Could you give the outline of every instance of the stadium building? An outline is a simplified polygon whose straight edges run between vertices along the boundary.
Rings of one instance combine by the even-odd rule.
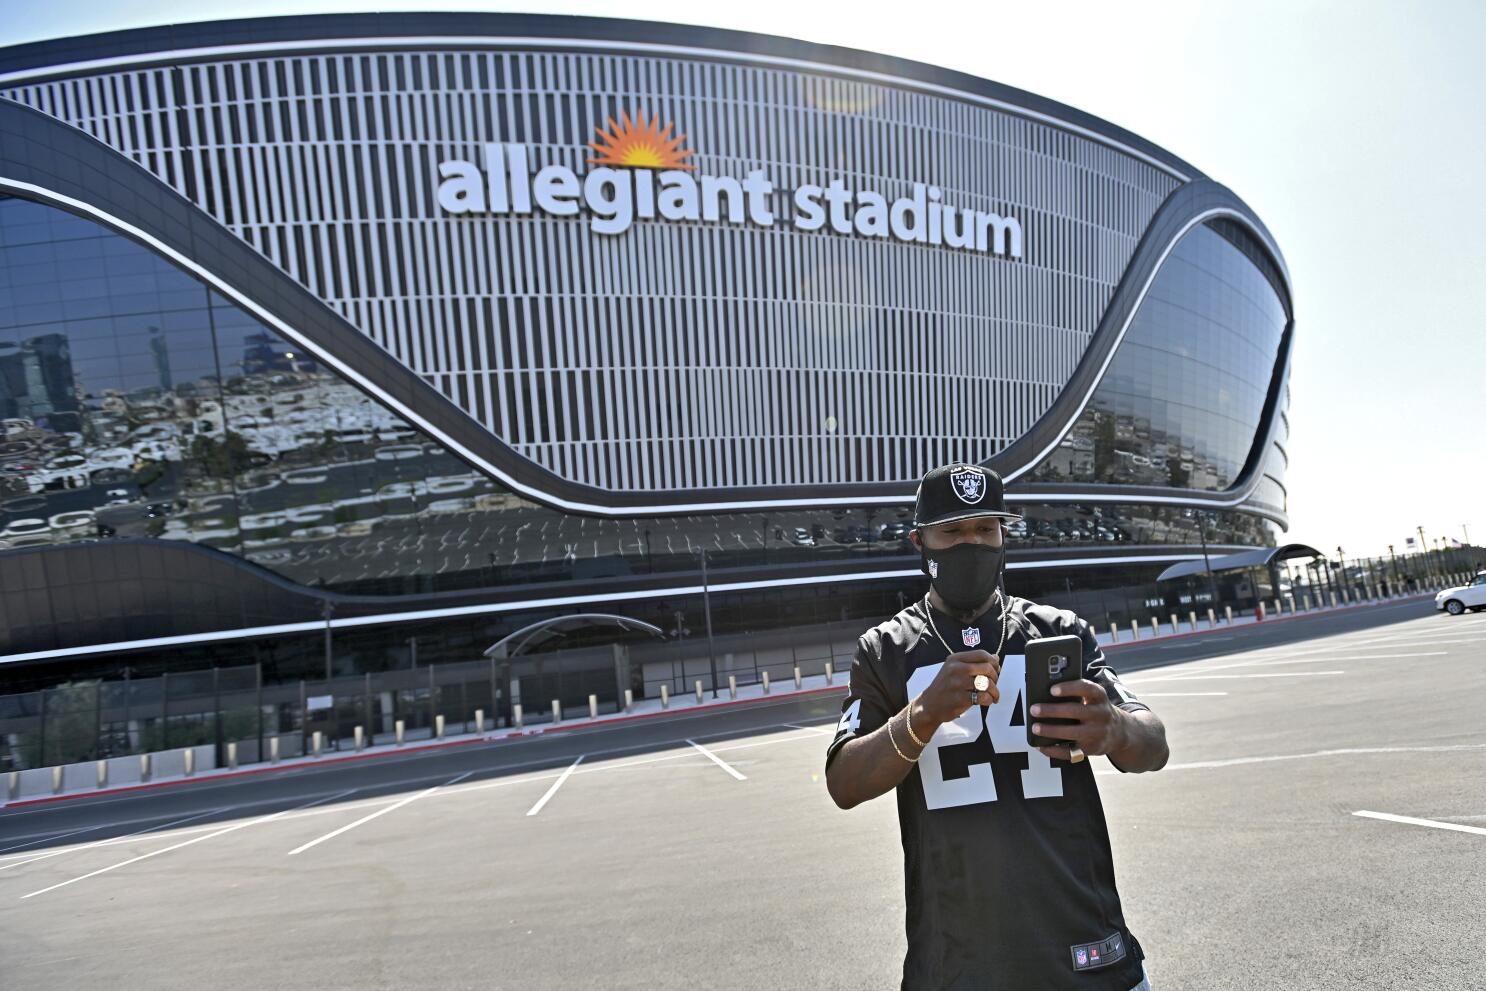
[[[1275,545],[1286,524],[1284,473],[1293,313],[1287,267],[1267,229],[1236,194],[1174,155],[1119,127],[1027,92],[925,64],[780,38],[644,22],[562,17],[400,14],[302,17],[191,24],[0,49],[0,660],[7,692],[73,679],[256,664],[272,680],[340,676],[473,659],[520,630],[523,648],[704,638],[704,589],[715,639],[867,626],[926,591],[907,533],[916,480],[929,467],[964,459],[997,469],[1027,520],[1012,535],[1009,587],[1119,623],[1145,617],[1155,576],[1175,562]],[[561,689],[613,696],[624,675]],[[1256,590],[1213,587],[1220,601]]]

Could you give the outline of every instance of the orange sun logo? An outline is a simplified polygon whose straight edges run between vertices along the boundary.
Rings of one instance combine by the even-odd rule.
[[[682,161],[694,152],[680,148],[687,135],[670,136],[674,123],[668,123],[663,131],[659,129],[658,115],[647,121],[643,111],[637,111],[633,122],[627,114],[621,113],[621,123],[617,124],[612,117],[608,119],[609,130],[597,129],[598,142],[588,144],[600,157],[587,159],[589,164],[654,169],[695,169]]]

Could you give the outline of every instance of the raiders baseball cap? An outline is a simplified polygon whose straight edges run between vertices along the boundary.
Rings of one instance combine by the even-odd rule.
[[[1002,480],[995,471],[975,465],[960,462],[929,470],[922,478],[918,489],[914,518],[915,527],[919,527],[988,516],[1008,521],[1021,519],[1021,515],[1006,509]]]

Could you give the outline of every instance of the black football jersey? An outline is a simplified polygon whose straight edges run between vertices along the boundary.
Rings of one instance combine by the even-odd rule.
[[[905,869],[908,949],[901,982],[904,991],[932,989],[1034,991],[1129,991],[1141,982],[1143,952],[1125,925],[1116,885],[1105,817],[1089,760],[1073,764],[1048,758],[1026,743],[1024,650],[1029,639],[1074,634],[1083,640],[1085,677],[1103,687],[1113,703],[1129,710],[1147,708],[1123,686],[1106,662],[1090,626],[1071,612],[1011,597],[997,704],[970,707],[960,718],[935,730],[916,766],[896,789]],[[936,610],[921,600],[859,638],[839,725],[827,752],[827,768],[847,741],[876,730],[932,682],[949,653],[978,647],[994,653],[1001,634],[1000,611],[995,606],[975,624],[963,624]],[[953,643],[941,643],[934,627]]]

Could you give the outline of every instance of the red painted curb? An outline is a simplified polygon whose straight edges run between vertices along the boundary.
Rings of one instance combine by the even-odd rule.
[[[1208,636],[1220,632],[1245,630],[1288,621],[1322,618],[1345,612],[1388,605],[1402,604],[1421,598],[1428,598],[1431,593],[1423,593],[1383,603],[1371,602],[1333,608],[1321,612],[1293,613],[1281,617],[1264,619],[1257,622],[1231,626],[1221,626],[1206,630],[1184,633],[1164,634],[1144,640],[1117,643],[1103,646],[1103,650],[1108,650],[1147,645],[1158,640],[1185,638],[1197,636]]]
[[[682,710],[639,714],[512,732],[499,737],[484,737],[407,746],[390,751],[347,755],[288,765],[256,767],[220,773],[207,773],[187,779],[179,779],[20,800],[0,805],[0,809],[16,808],[121,794],[208,782],[214,782],[261,774],[291,772],[359,761],[375,760],[404,754],[480,744],[498,744],[510,740],[528,739],[536,736],[591,727],[599,727],[689,713],[755,704],[766,698],[707,703]],[[769,702],[842,691],[842,685],[794,692],[776,697],[767,697]]]
[[[357,761],[374,760],[396,755],[485,743],[491,744],[586,728],[602,727],[681,714],[721,709],[830,693],[839,693],[844,685],[793,692],[782,696],[713,702],[674,712],[664,711],[616,717],[509,733],[498,738],[478,737],[472,739],[420,744],[380,753],[355,754],[321,759],[312,763],[259,767],[221,773],[210,773],[196,777],[70,794],[21,800],[0,805],[0,809],[16,808],[208,782],[228,780],[254,775],[289,772]],[[1210,630],[1162,635],[1145,640],[1106,645],[1101,649],[1108,650],[1148,645],[1156,641],[1208,635],[1225,631],[1236,631],[1294,620],[1313,619],[1366,608],[1375,608],[1380,603],[1363,603],[1314,613],[1294,614],[1239,626],[1219,627]],[[1427,597],[1432,593],[1423,593],[1382,604],[1400,604]]]

